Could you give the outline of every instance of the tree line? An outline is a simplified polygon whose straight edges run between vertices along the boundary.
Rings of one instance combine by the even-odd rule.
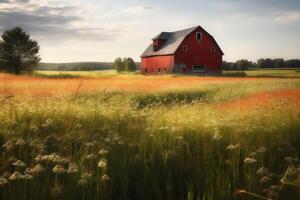
[[[260,58],[262,59],[258,59],[257,62],[253,62],[246,59],[237,60],[236,62],[231,62],[223,61],[222,65],[224,70],[247,70],[251,69],[268,68],[299,68],[300,66],[300,59],[295,59],[285,60],[281,58],[276,59],[264,58]]]
[[[40,66],[40,68],[45,69],[54,68],[59,69],[71,69],[84,70],[91,69],[89,70],[104,69],[108,69],[115,68],[119,72],[125,71],[132,72],[137,70],[137,66],[132,58],[117,58],[114,63],[106,63],[102,65],[104,63],[78,63],[56,64],[39,64],[40,60],[39,52],[40,48],[37,41],[32,40],[29,35],[20,27],[16,27],[6,31],[1,35],[0,40],[0,71],[17,74],[25,73],[29,73],[38,68],[38,63]]]
[[[128,71],[126,72],[133,72],[137,70],[137,67],[133,59],[131,58],[123,58],[123,59],[119,57],[120,58],[115,59],[113,66],[117,71],[117,72],[121,73],[120,72]]]

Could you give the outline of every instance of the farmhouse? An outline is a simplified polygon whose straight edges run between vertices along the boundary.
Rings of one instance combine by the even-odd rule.
[[[222,73],[222,57],[224,54],[212,35],[211,35],[200,26],[174,32],[163,32],[153,38],[151,43],[141,56],[141,73],[146,74],[177,73],[219,74]]]

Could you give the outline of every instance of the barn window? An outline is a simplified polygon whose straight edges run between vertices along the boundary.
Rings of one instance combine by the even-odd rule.
[[[146,69],[145,67],[145,73],[149,72],[148,71],[147,67]]]
[[[202,33],[200,32],[196,32],[196,40],[201,41],[202,39]]]
[[[162,69],[158,68],[158,72],[161,72],[161,70]]]
[[[183,51],[187,52],[188,50],[188,49],[187,45],[184,45],[183,47]]]
[[[201,65],[194,65],[193,68],[192,67],[194,73],[204,73],[205,71],[205,66]]]
[[[215,52],[216,51],[216,47],[214,46],[212,46],[211,49],[212,52]]]

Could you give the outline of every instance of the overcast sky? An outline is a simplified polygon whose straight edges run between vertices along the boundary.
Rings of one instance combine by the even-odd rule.
[[[149,43],[151,38],[162,31],[174,31],[200,25],[215,37],[225,54],[224,60],[233,61],[238,59],[245,58],[255,61],[259,58],[264,57],[276,58],[281,57],[286,59],[295,58],[300,58],[300,0],[212,0],[206,1],[200,0],[196,1],[190,0],[83,0],[0,0],[0,32],[18,25],[22,27],[31,34],[33,39],[37,40],[40,44],[42,61],[47,62],[103,61],[111,61],[117,57],[131,57],[138,61],[140,56]]]

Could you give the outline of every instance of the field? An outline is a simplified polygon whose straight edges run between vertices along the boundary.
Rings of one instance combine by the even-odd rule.
[[[299,71],[288,70],[281,73],[277,71],[258,71],[246,72],[246,77],[229,77],[170,76],[144,76],[133,74],[116,74],[111,71],[101,72],[38,72],[33,76],[19,76],[0,74],[0,199],[12,200],[17,199],[86,199],[181,200],[245,200],[265,199],[294,200],[299,199],[300,175],[300,84]]]

